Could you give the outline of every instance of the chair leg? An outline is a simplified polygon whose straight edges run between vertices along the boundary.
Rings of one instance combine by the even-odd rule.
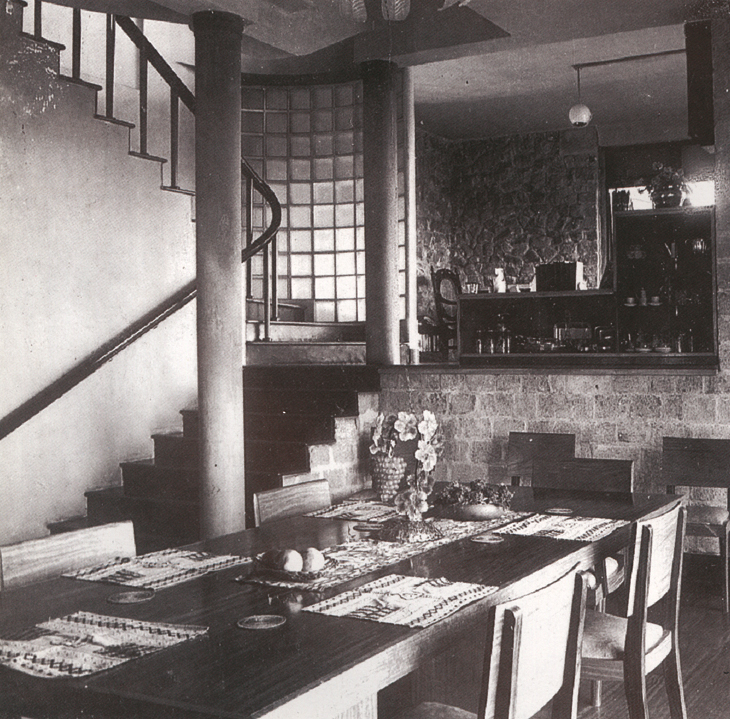
[[[730,570],[728,554],[728,531],[726,528],[724,535],[719,538],[720,546],[720,556],[723,567],[723,576],[722,599],[723,613],[727,615],[730,611]]]
[[[687,713],[683,688],[681,668],[676,637],[674,638],[675,646],[672,652],[667,657],[664,662],[664,670],[665,684],[669,702],[670,712],[672,719],[687,719]]]
[[[625,665],[624,670],[624,686],[628,707],[630,719],[648,719],[649,715],[648,710],[648,704],[646,678],[643,671],[633,671]]]

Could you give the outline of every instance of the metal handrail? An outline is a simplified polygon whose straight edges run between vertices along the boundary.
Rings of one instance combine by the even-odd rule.
[[[197,294],[197,281],[193,280],[177,292],[114,337],[45,388],[0,419],[0,439],[4,438],[90,376],[127,347],[194,299]],[[116,22],[130,38],[154,68],[171,87],[171,91],[194,113],[195,97],[130,18],[116,16]],[[274,239],[281,223],[282,212],[280,203],[273,190],[258,174],[245,158],[241,158],[241,172],[271,207],[271,221],[260,237],[246,246],[242,251],[241,258],[244,263],[257,253],[265,249]],[[35,35],[40,38],[42,34],[39,6],[41,0],[36,0]],[[75,53],[80,51],[81,42],[73,42],[74,57],[72,61],[75,68],[80,66],[80,59]],[[107,91],[107,109],[113,108],[113,92]],[[268,276],[265,280],[265,295],[270,295]],[[253,218],[247,210],[246,215],[249,226]],[[74,34],[77,27],[77,15],[74,15]],[[114,24],[107,22],[107,30]]]

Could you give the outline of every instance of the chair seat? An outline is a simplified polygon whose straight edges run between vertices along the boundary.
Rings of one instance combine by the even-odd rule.
[[[398,715],[396,719],[477,719],[477,715],[463,709],[435,702],[424,702]]]
[[[588,609],[586,615],[582,647],[582,659],[622,660],[624,655],[628,619],[609,614],[595,611]],[[646,627],[646,648],[648,654],[657,647],[670,634],[659,625],[647,622]]]
[[[689,505],[687,509],[688,534],[689,533],[691,524],[721,526],[730,521],[730,514],[726,508],[720,507]]]

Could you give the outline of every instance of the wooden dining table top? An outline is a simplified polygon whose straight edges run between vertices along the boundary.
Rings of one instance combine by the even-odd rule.
[[[595,542],[581,542],[534,536],[505,535],[501,544],[478,544],[466,538],[438,547],[320,593],[236,582],[243,569],[235,566],[157,591],[149,602],[121,605],[107,602],[121,586],[63,577],[0,593],[0,638],[43,621],[82,610],[109,616],[209,627],[208,635],[82,679],[40,679],[0,666],[0,710],[28,712],[32,716],[63,716],[62,708],[105,716],[277,718],[333,716],[417,668],[421,662],[477,631],[481,632],[488,607],[548,583],[572,567],[589,568],[605,556],[626,546],[630,537],[630,524]],[[497,591],[431,626],[416,628],[301,611],[306,606],[385,575],[395,573],[477,583],[497,587]],[[363,538],[353,521],[296,516],[188,546],[219,554],[253,556],[268,549],[320,547],[324,548]],[[576,516],[603,517],[634,521],[655,514],[680,500],[670,495],[565,492],[558,490],[517,488],[512,507],[516,511],[542,511],[556,506],[572,508]],[[261,631],[240,629],[238,619],[261,614],[282,615],[287,621],[277,628]]]

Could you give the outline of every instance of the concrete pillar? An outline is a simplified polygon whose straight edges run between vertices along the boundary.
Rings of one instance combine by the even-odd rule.
[[[728,50],[730,39],[730,18],[719,16],[712,19],[711,28],[712,42],[713,90],[715,157],[715,229],[718,293],[717,302],[720,363],[724,366],[730,358],[730,54]]]
[[[412,70],[409,66],[404,69],[403,108],[405,131],[405,165],[404,169],[406,217],[405,222],[406,244],[406,330],[411,364],[419,363],[420,350],[417,313],[418,309],[417,280],[417,229],[416,206],[416,146],[414,84]]]
[[[363,93],[363,129],[366,277],[366,360],[368,364],[387,366],[400,364],[400,338],[398,276],[397,132],[396,128],[397,106],[396,85],[397,67],[388,61],[377,60],[362,63]]]
[[[195,35],[196,95],[196,223],[198,379],[198,405],[200,425],[200,472],[201,532],[203,539],[245,529],[245,497],[242,366],[244,359],[242,324],[242,229],[240,116],[241,112],[241,49],[243,22],[239,16],[221,12],[205,11],[193,15],[192,27]]]

